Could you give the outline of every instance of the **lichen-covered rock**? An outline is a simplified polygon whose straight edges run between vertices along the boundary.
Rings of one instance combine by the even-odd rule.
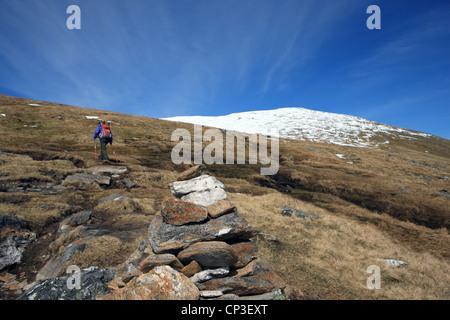
[[[108,294],[109,292],[107,285],[113,278],[116,271],[107,269],[100,270],[96,267],[90,267],[92,268],[82,269],[79,274],[80,278],[80,289],[67,285],[69,278],[74,276],[68,275],[57,278],[48,279],[39,281],[33,286],[21,295],[17,300],[94,300],[96,295]]]
[[[204,220],[208,217],[208,213],[205,207],[194,204],[194,203],[177,200],[172,198],[164,201],[161,206],[161,215],[163,218],[163,222],[174,225],[181,225],[194,222],[200,222]]]
[[[91,184],[96,183],[99,185],[110,185],[111,181],[111,178],[109,177],[98,174],[77,173],[75,173],[75,174],[67,176],[63,183],[66,183],[71,181],[84,183],[87,184]]]
[[[236,206],[228,200],[223,200],[221,201],[217,201],[207,207],[208,213],[211,218],[216,218],[227,213],[228,213],[233,210]]]
[[[199,300],[199,290],[187,277],[168,266],[157,266],[149,272],[131,280],[126,286],[113,292],[112,299],[117,300]]]

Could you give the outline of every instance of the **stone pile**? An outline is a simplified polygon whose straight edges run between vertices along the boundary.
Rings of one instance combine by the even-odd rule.
[[[174,299],[195,300],[200,298],[237,299],[245,297],[262,297],[272,299],[282,296],[283,282],[267,263],[257,257],[258,247],[250,240],[256,233],[246,219],[240,216],[235,206],[227,198],[224,185],[214,177],[201,173],[201,166],[196,166],[182,173],[177,181],[170,184],[170,190],[175,197],[164,201],[159,212],[152,221],[148,229],[148,237],[117,271],[114,278],[109,284],[110,294],[97,296],[97,299],[112,299],[116,300],[137,299]]]

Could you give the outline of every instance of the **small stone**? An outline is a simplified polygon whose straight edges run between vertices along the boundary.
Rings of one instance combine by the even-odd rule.
[[[139,265],[140,269],[143,273],[147,273],[148,272],[152,269],[157,266],[166,265],[168,265],[177,270],[181,270],[184,267],[178,259],[177,257],[172,254],[159,254],[158,255],[154,254],[150,255],[141,261]]]
[[[157,266],[148,273],[142,275],[132,280],[124,287],[113,292],[113,299],[118,300],[198,300],[199,296],[199,290],[187,277],[171,268],[170,266]]]
[[[193,275],[202,271],[202,269],[200,265],[194,260],[193,259],[190,263],[180,270],[181,273],[188,277],[192,277]]]
[[[386,259],[384,260],[389,267],[396,268],[403,267],[407,265],[408,264],[404,261],[393,259]]]

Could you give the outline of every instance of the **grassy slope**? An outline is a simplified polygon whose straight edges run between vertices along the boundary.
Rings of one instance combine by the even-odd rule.
[[[278,238],[279,243],[257,240],[261,256],[272,263],[289,284],[288,290],[293,298],[352,299],[365,298],[398,299],[449,298],[450,244],[448,231],[450,211],[449,198],[440,196],[441,190],[449,190],[450,172],[450,141],[434,137],[420,140],[389,139],[391,143],[378,149],[351,148],[325,144],[284,140],[280,142],[281,167],[276,177],[259,176],[259,167],[248,165],[209,165],[206,169],[225,183],[229,197],[255,227]],[[66,175],[94,166],[94,142],[90,141],[96,126],[96,120],[86,120],[84,116],[98,116],[112,121],[115,138],[114,148],[121,162],[130,169],[129,177],[140,187],[127,191],[116,186],[111,188],[68,186],[70,191],[60,195],[16,194],[0,192],[0,211],[4,214],[16,215],[31,221],[41,237],[27,256],[24,266],[10,272],[25,272],[30,281],[49,256],[79,237],[75,231],[65,238],[56,239],[56,225],[76,206],[80,209],[94,209],[94,225],[104,230],[104,235],[89,245],[83,253],[75,256],[73,262],[80,266],[98,265],[103,267],[116,265],[128,256],[145,236],[147,227],[163,198],[171,196],[167,186],[185,166],[174,166],[169,155],[175,143],[170,141],[172,131],[177,128],[192,130],[192,126],[149,118],[17,98],[0,95],[0,112],[7,116],[0,118],[0,151],[15,154],[11,156],[0,155],[0,189],[15,181],[60,183]],[[382,269],[382,289],[374,291],[366,289],[367,267],[377,263]],[[108,208],[97,206],[99,198],[112,193],[122,193],[131,198],[131,202]],[[282,205],[289,205],[318,215],[322,219],[311,221],[281,215]],[[408,267],[401,269],[386,268],[380,260],[385,257],[408,261]],[[361,158],[362,162],[348,163],[334,154]],[[40,207],[45,203],[55,204],[52,208]],[[39,103],[39,108],[28,103]]]

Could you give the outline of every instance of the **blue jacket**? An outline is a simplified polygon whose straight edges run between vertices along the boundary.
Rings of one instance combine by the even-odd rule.
[[[94,138],[95,140],[98,136],[99,138],[99,136],[102,131],[102,128],[100,123],[96,129],[94,136]],[[110,128],[111,140],[111,144],[113,140],[113,134]]]

